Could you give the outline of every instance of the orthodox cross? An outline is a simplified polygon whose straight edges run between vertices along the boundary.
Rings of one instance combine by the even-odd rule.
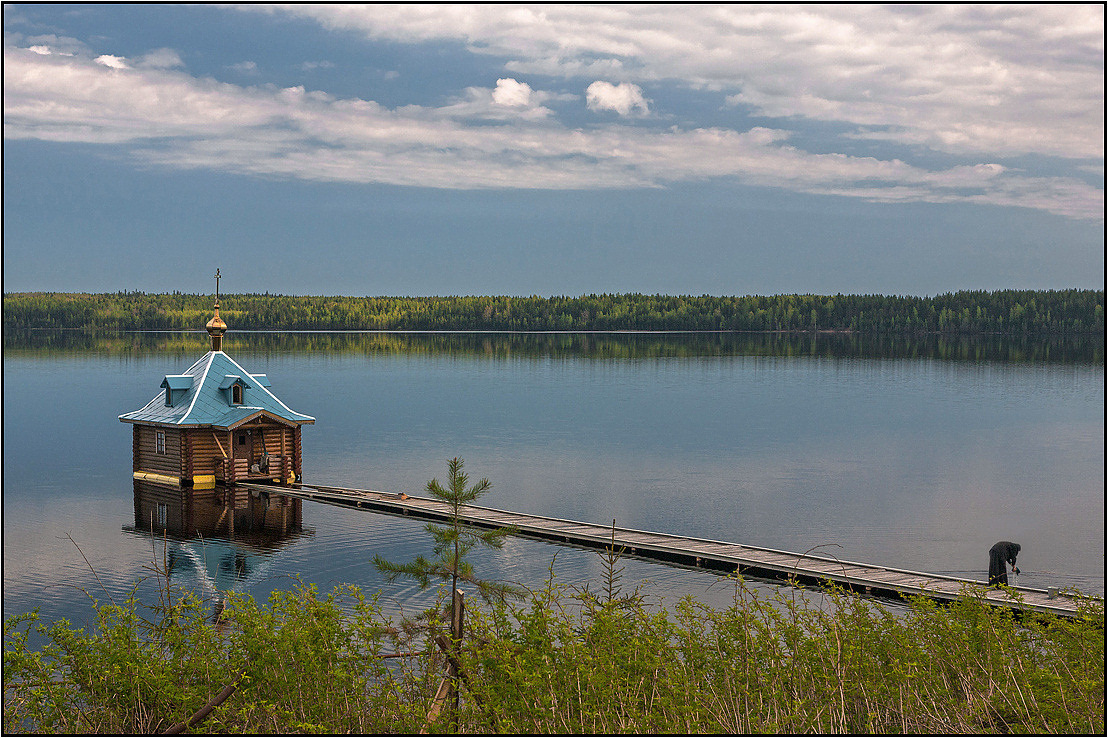
[[[218,303],[219,295],[219,282],[221,275],[218,267],[215,275],[216,285],[216,300]]]

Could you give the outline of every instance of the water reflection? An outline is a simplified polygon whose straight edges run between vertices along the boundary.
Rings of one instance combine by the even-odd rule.
[[[269,575],[275,553],[305,535],[312,535],[314,531],[303,527],[302,501],[280,495],[239,491],[232,497],[224,487],[204,491],[134,480],[134,525],[124,525],[123,530],[138,536],[148,536],[164,543],[164,573],[170,583],[185,586],[199,585],[199,591],[214,602],[218,613],[228,591],[247,591]]]
[[[1105,364],[1105,336],[1098,334],[1064,336],[870,335],[825,332],[803,333],[669,332],[588,333],[254,332],[229,331],[226,340],[230,351],[249,351],[261,354],[286,353],[346,354],[368,356],[403,355],[474,356],[495,359],[528,358],[647,359],[719,356],[759,356],[833,358],[887,358],[1048,363]],[[205,349],[207,337],[204,331],[100,333],[77,331],[11,331],[4,333],[4,349],[22,357],[46,351],[53,358],[60,352],[141,355],[150,353],[193,356]]]
[[[1000,539],[1023,544],[1021,585],[1074,586],[1097,594],[1104,591],[1104,341],[1034,343],[1017,339],[863,339],[858,337],[715,334],[237,334],[229,336],[229,348],[278,381],[282,398],[321,419],[304,440],[305,481],[417,494],[454,454],[494,483],[490,506],[542,515],[636,527],[796,551],[831,543],[840,558],[979,578],[984,575],[988,546]],[[124,598],[168,548],[174,550],[174,581],[198,592],[235,589],[261,599],[300,580],[326,591],[341,583],[383,593],[398,608],[418,608],[430,594],[386,583],[372,565],[374,554],[402,563],[430,550],[422,523],[315,504],[281,524],[273,503],[253,498],[228,518],[217,504],[185,508],[176,489],[159,524],[158,499],[131,487],[132,435],[115,418],[149,398],[148,383],[206,351],[206,333],[91,335],[71,332],[4,338],[4,610],[11,614],[41,607],[44,618],[87,619],[89,596]],[[596,554],[513,538],[502,551],[481,553],[474,566],[489,578],[542,586],[556,550],[558,576],[580,587],[602,575]],[[726,602],[732,587],[714,575],[628,560],[625,584],[650,581],[646,591],[672,599],[684,594]],[[156,601],[152,581],[139,590],[144,602]],[[901,351],[922,358],[886,360]],[[44,398],[65,417],[43,411]]]
[[[136,539],[146,539],[154,548],[154,565],[163,570],[174,590],[191,590],[211,606],[213,621],[220,616],[230,591],[262,598],[273,589],[290,587],[289,578],[305,574],[324,591],[339,584],[357,584],[366,592],[383,591],[382,605],[389,614],[401,614],[432,606],[440,594],[437,585],[423,591],[414,582],[387,583],[371,564],[373,554],[384,553],[400,562],[425,553],[432,544],[423,520],[317,503],[308,505],[312,527],[303,527],[303,501],[283,496],[237,492],[233,516],[225,487],[203,492],[134,480],[134,524],[123,525],[123,531]],[[499,550],[474,550],[467,558],[488,578],[507,582],[534,592],[553,580],[573,592],[599,586],[605,575],[603,551],[513,537]],[[736,585],[722,571],[661,563],[623,553],[617,565],[622,586],[629,592],[642,588],[645,603],[654,609],[687,595],[721,609],[732,604]],[[779,582],[748,579],[745,586],[769,598],[782,587]],[[153,593],[145,589],[146,601],[152,601]],[[145,569],[151,568],[149,550]]]
[[[302,501],[281,495],[273,495],[260,491],[237,491],[232,499],[228,488],[220,487],[210,490],[198,490],[159,484],[143,480],[134,480],[134,499],[135,521],[132,531],[188,539],[199,537],[213,538],[224,537],[255,549],[271,550],[286,544],[303,531]]]

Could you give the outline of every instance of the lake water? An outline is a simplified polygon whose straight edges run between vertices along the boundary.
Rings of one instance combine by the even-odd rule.
[[[984,578],[989,547],[1001,538],[1022,543],[1018,584],[1034,587],[1062,586],[1105,594],[1105,382],[1103,340],[1087,345],[987,342],[868,342],[830,336],[792,338],[724,335],[534,335],[230,334],[224,348],[250,372],[268,374],[274,392],[293,409],[318,418],[303,434],[305,481],[417,494],[431,477],[444,478],[448,458],[461,455],[471,476],[493,481],[485,506],[723,540],[916,570]],[[158,394],[162,375],[183,371],[208,348],[204,334],[147,334],[95,339],[77,333],[5,338],[3,418],[4,616],[39,608],[44,617],[86,621],[88,596],[120,598],[145,575],[164,544],[135,531],[135,491],[131,477],[131,428],[116,419]],[[374,553],[399,562],[431,550],[420,522],[304,502],[302,532],[284,537],[168,541],[176,582],[205,593],[230,587],[262,597],[299,579],[325,591],[342,582],[381,592],[391,608],[415,607],[432,597],[408,584],[387,585],[371,564]],[[602,569],[596,553],[515,538],[501,551],[476,555],[478,573],[539,588],[552,565],[561,582],[593,582]],[[627,559],[624,586],[642,583],[650,600],[671,602],[687,593],[718,605],[730,600],[731,586],[709,573]]]

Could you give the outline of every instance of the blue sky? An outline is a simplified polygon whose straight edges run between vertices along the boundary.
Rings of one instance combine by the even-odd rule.
[[[873,293],[927,295],[962,289],[1104,287],[1104,9],[1102,5],[880,6],[377,5],[367,6],[4,5],[4,290],[210,292],[217,265],[227,292],[369,295],[660,293],[681,294]]]

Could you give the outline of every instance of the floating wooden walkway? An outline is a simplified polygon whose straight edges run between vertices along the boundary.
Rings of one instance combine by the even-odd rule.
[[[808,585],[821,585],[830,582],[852,590],[884,597],[923,595],[939,601],[952,601],[964,595],[966,588],[977,588],[975,594],[984,596],[989,604],[1067,616],[1077,615],[1077,603],[1072,597],[1032,588],[1012,587],[1008,591],[987,587],[984,582],[847,561],[820,555],[802,554],[719,541],[616,527],[614,531],[614,544],[631,556],[686,566],[707,568],[761,578],[780,579]],[[400,494],[319,485],[290,487],[239,482],[237,487],[394,515],[439,521],[450,519],[450,506],[436,500]],[[605,548],[613,544],[613,528],[603,525],[525,514],[478,506],[464,506],[463,518],[468,525],[485,528],[514,526],[520,536],[589,548]]]

